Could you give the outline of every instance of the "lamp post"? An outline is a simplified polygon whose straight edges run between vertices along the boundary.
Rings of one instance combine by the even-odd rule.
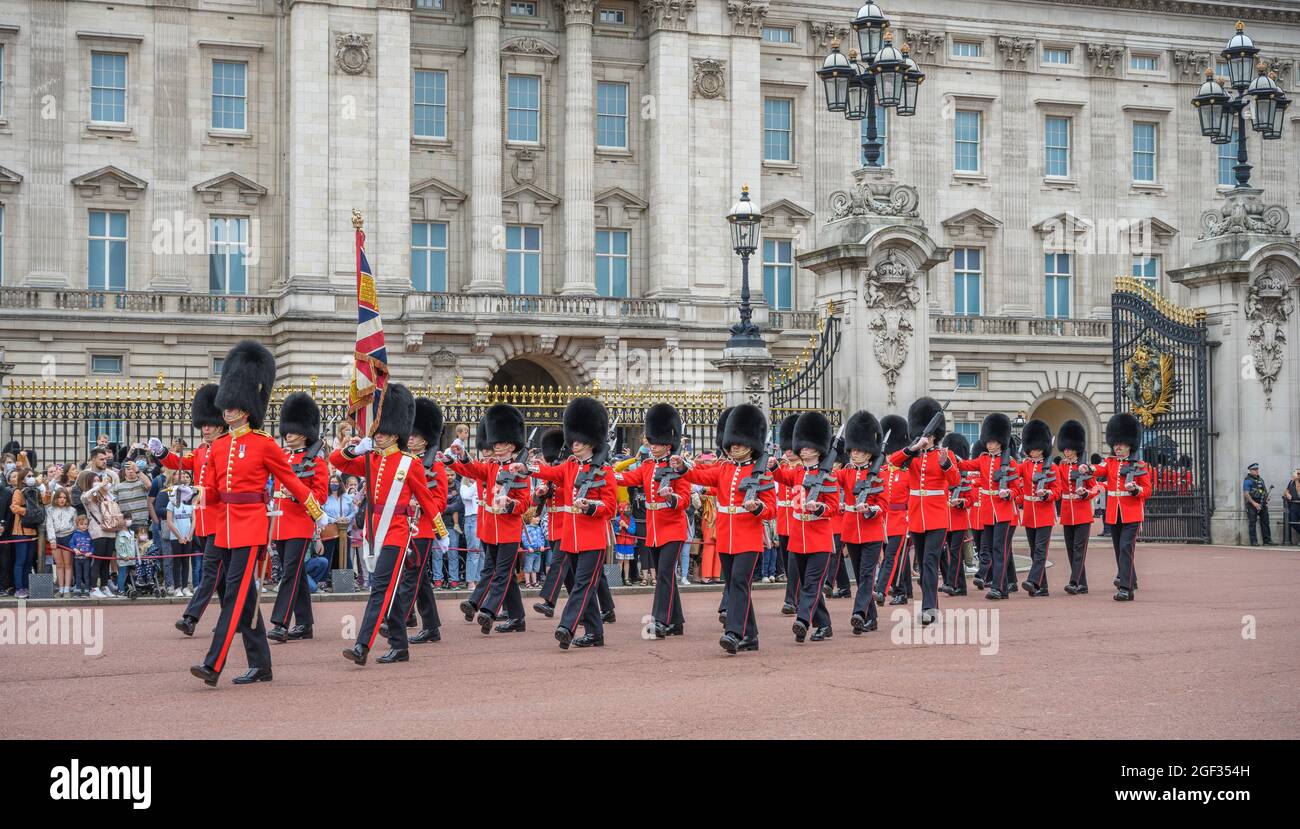
[[[1235,139],[1237,143],[1237,164],[1233,167],[1238,188],[1249,188],[1251,166],[1248,161],[1245,111],[1253,105],[1251,122],[1263,140],[1276,140],[1281,138],[1285,114],[1291,102],[1276,82],[1276,74],[1269,72],[1265,63],[1255,61],[1260,51],[1246,33],[1244,23],[1238,20],[1235,34],[1221,53],[1228,66],[1229,78],[1216,78],[1213,69],[1206,69],[1206,79],[1191,102],[1198,112],[1202,134],[1216,144],[1229,144]],[[1228,87],[1237,93],[1233,98],[1227,92]]]
[[[758,327],[752,320],[752,308],[750,300],[748,257],[756,250],[762,214],[756,205],[750,201],[748,186],[742,187],[739,201],[734,205],[726,218],[731,225],[734,251],[742,258],[742,276],[740,302],[740,321],[730,328],[731,333],[726,348],[761,348],[765,346]]]
[[[888,20],[874,0],[868,0],[859,10],[851,25],[856,34],[858,46],[846,56],[840,52],[839,38],[832,41],[832,50],[817,73],[823,83],[828,111],[842,113],[850,121],[866,121],[866,134],[862,146],[866,166],[878,166],[881,151],[876,112],[877,106],[896,109],[898,115],[905,117],[915,115],[919,87],[926,77],[913,59],[909,57],[907,44],[895,48]]]

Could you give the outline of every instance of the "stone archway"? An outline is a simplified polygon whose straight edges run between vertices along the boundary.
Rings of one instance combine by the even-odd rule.
[[[508,360],[498,367],[489,381],[489,386],[534,387],[540,389],[559,388],[562,384],[553,371],[536,360],[526,357],[517,357]]]
[[[1103,442],[1099,417],[1089,402],[1072,391],[1061,389],[1047,391],[1029,408],[1028,417],[1044,420],[1049,426],[1055,436],[1064,422],[1072,419],[1084,424],[1087,435],[1086,451],[1091,452],[1098,451]]]

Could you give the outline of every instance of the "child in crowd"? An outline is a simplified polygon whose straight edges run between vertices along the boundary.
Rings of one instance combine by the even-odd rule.
[[[778,541],[775,530],[775,521],[764,521],[764,549],[761,561],[761,575],[763,583],[773,583],[777,574],[777,561],[779,553]]]
[[[89,531],[89,518],[83,514],[77,516],[75,520],[75,530],[68,539],[67,546],[74,551],[74,563],[75,583],[72,594],[77,597],[85,597],[89,595],[92,576],[92,541]]]
[[[547,541],[537,509],[533,507],[526,511],[523,517],[524,523],[522,541],[525,552],[524,574],[525,578],[524,587],[539,587],[538,576],[542,556],[548,547]]]
[[[117,589],[116,596],[120,598],[126,598],[125,589],[127,580],[135,573],[137,558],[141,550],[147,547],[149,541],[147,525],[133,530],[119,531],[116,536],[114,549],[118,567]]]
[[[621,567],[623,584],[629,584],[629,564],[636,556],[636,523],[631,513],[629,504],[625,501],[619,505],[618,512],[613,520],[615,536],[615,557]]]

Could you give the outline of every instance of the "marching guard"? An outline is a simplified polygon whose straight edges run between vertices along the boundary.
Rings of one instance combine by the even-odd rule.
[[[151,452],[166,469],[190,471],[197,498],[194,513],[194,550],[202,554],[201,576],[190,601],[174,626],[187,636],[192,636],[198,621],[210,603],[214,590],[218,595],[220,603],[225,604],[225,569],[214,545],[218,508],[205,505],[214,502],[205,495],[211,484],[206,462],[214,441],[226,433],[226,424],[214,401],[218,390],[218,384],[205,384],[196,391],[191,403],[191,424],[202,434],[202,440],[193,452],[180,456],[169,451],[159,438],[150,438],[148,445]]]
[[[545,507],[550,555],[546,576],[539,591],[540,601],[533,605],[534,610],[548,618],[553,617],[560,588],[568,576],[567,559],[560,550],[564,524],[567,514],[565,510],[564,493],[552,487],[544,481],[539,481],[534,489],[534,503],[540,508]],[[567,456],[562,429],[553,428],[543,433],[539,441],[541,458],[548,465],[555,465]]]
[[[875,600],[877,605],[884,605],[886,591],[892,594],[890,605],[906,604],[912,594],[911,578],[905,563],[908,521],[908,482],[906,473],[889,460],[890,456],[908,445],[908,421],[899,415],[887,415],[881,421],[881,427],[885,435],[882,451],[885,457],[883,492],[886,513],[885,522],[886,539],[884,553],[876,581]]]
[[[980,443],[986,451],[974,458],[956,463],[960,471],[978,471],[981,501],[981,519],[983,526],[982,544],[990,558],[990,581],[981,583],[980,579],[975,578],[975,587],[980,588],[987,586],[986,599],[997,600],[1008,598],[1008,575],[1013,564],[1011,560],[1013,531],[1018,522],[1018,500],[1020,496],[1020,478],[1010,454],[1011,426],[1010,419],[1002,413],[993,413],[985,417],[981,425]]]
[[[935,445],[945,433],[943,408],[932,398],[922,396],[909,407],[908,419],[912,444],[890,457],[891,463],[907,469],[909,486],[908,527],[913,546],[921,558],[922,624],[928,625],[937,620],[938,562],[948,534],[949,489],[959,482],[960,474],[951,452]]]
[[[939,590],[951,596],[967,596],[965,565],[962,548],[973,517],[979,511],[973,508],[978,491],[977,472],[962,472],[958,484],[950,488],[948,506],[949,525],[940,562],[940,573],[942,580]],[[943,436],[942,446],[950,452],[957,461],[969,460],[970,444],[963,435],[954,432]]]
[[[577,397],[570,401],[563,415],[564,439],[570,450],[569,457],[556,465],[538,464],[532,471],[533,477],[546,482],[557,492],[564,492],[567,509],[561,547],[575,578],[554,636],[562,649],[567,650],[571,644],[577,647],[604,647],[603,620],[595,599],[611,531],[610,523],[616,512],[616,493],[613,473],[608,463],[608,414],[603,404],[591,397]],[[584,626],[584,635],[575,639],[574,634],[578,623]]]
[[[410,661],[405,621],[408,614],[405,609],[397,616],[394,608],[397,589],[409,557],[411,498],[415,499],[421,509],[437,514],[441,508],[427,484],[421,459],[404,450],[415,420],[415,400],[405,385],[393,383],[387,387],[373,437],[354,438],[352,445],[337,448],[330,456],[330,463],[342,473],[366,479],[368,520],[373,540],[367,537],[365,551],[371,575],[371,588],[356,643],[343,651],[343,657],[359,666],[365,666],[382,622],[387,622],[389,651],[376,660],[383,664]]]
[[[281,487],[275,494],[273,502],[280,513],[273,522],[274,539],[281,554],[282,578],[271,615],[272,628],[267,635],[269,639],[282,643],[292,639],[312,639],[313,617],[311,597],[307,585],[306,562],[316,529],[313,517]],[[323,503],[328,493],[329,472],[320,437],[320,411],[315,401],[305,392],[293,392],[281,403],[279,433],[284,443],[286,459],[297,477],[307,486],[318,503]],[[297,624],[289,628],[290,616]]]
[[[796,566],[789,549],[790,519],[792,504],[791,487],[783,483],[783,477],[776,481],[776,518],[775,522],[779,553],[786,576],[785,598],[781,611],[782,615],[791,616],[795,615],[797,608],[799,585]],[[775,462],[774,467],[782,465],[794,469],[801,465],[793,450],[793,429],[799,415],[791,414],[783,418],[778,428],[778,447],[780,456]]]
[[[227,599],[220,612],[209,651],[201,664],[192,667],[190,672],[211,687],[217,684],[236,630],[241,633],[250,669],[232,682],[242,684],[273,680],[270,651],[258,602],[255,570],[267,543],[269,528],[267,478],[271,477],[292,496],[319,525],[327,520],[309,488],[295,475],[280,445],[261,429],[277,372],[273,355],[261,344],[247,339],[235,345],[225,357],[221,379],[213,401],[229,430],[214,441],[206,456],[203,479],[211,482],[203,492],[208,507],[216,506],[215,550],[225,576]]]
[[[1048,424],[1038,419],[1032,419],[1025,424],[1022,433],[1022,447],[1027,456],[1020,464],[1019,470],[1023,504],[1022,520],[1031,554],[1031,566],[1026,580],[1022,585],[1029,597],[1045,597],[1049,595],[1047,580],[1047,551],[1056,516],[1054,503],[1058,494],[1055,471],[1046,457],[1052,446],[1053,439]]]
[[[440,620],[435,599],[429,562],[438,540],[448,535],[441,516],[448,499],[448,479],[444,464],[439,458],[438,441],[442,433],[444,422],[443,414],[437,404],[427,398],[417,397],[415,401],[415,419],[406,447],[419,458],[424,470],[425,481],[437,508],[436,512],[425,509],[416,502],[417,512],[416,532],[410,543],[414,546],[414,566],[404,569],[398,589],[395,610],[390,616],[389,624],[403,624],[414,603],[420,617],[421,630],[409,637],[409,644],[440,642]]]
[[[1070,595],[1087,594],[1088,589],[1085,563],[1090,531],[1094,519],[1093,500],[1099,490],[1087,465],[1083,464],[1081,456],[1086,443],[1085,427],[1077,420],[1067,420],[1060,428],[1055,443],[1063,458],[1056,468],[1056,485],[1061,507],[1059,518],[1070,563],[1070,578],[1063,590]]]
[[[878,628],[877,608],[874,599],[875,572],[885,537],[885,514],[887,505],[884,494],[882,435],[879,421],[868,411],[862,410],[853,414],[846,422],[844,440],[849,462],[838,473],[842,499],[841,539],[852,567],[857,586],[850,622],[853,634],[858,635]]]
[[[1117,601],[1133,601],[1136,588],[1135,555],[1136,541],[1144,515],[1144,505],[1152,490],[1149,468],[1145,461],[1136,460],[1132,455],[1141,444],[1142,425],[1133,414],[1119,413],[1109,418],[1104,437],[1114,453],[1093,470],[1096,481],[1106,484],[1106,523],[1110,529],[1117,564],[1116,591],[1113,598]]]
[[[675,408],[665,403],[658,403],[647,410],[644,426],[650,457],[633,470],[614,474],[618,485],[642,488],[645,495],[645,543],[651,554],[656,574],[655,592],[652,611],[654,637],[659,639],[684,633],[684,620],[676,574],[682,546],[686,539],[685,510],[689,503],[691,485],[682,472],[673,469],[669,459],[679,451],[683,429],[681,417]]]

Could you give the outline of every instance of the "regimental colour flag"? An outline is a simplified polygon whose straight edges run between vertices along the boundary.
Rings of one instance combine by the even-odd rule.
[[[379,310],[374,278],[364,250],[365,235],[359,224],[360,216],[354,213],[356,229],[357,275],[357,331],[354,358],[354,369],[349,391],[348,413],[355,419],[358,435],[369,436],[378,421],[388,380],[388,365],[382,320]]]

